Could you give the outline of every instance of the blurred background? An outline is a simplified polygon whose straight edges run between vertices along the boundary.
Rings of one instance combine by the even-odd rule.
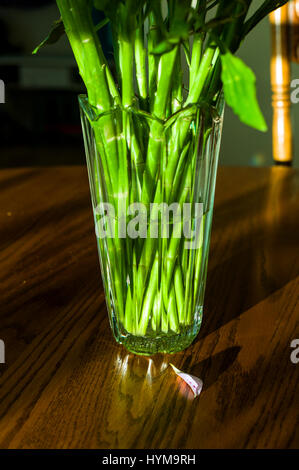
[[[71,50],[64,35],[56,44],[43,48],[37,55],[32,56],[31,52],[46,36],[53,22],[60,17],[55,0],[0,0],[0,78],[5,84],[5,103],[0,105],[0,167],[11,167],[37,165],[80,164],[85,163],[77,100],[77,94],[84,91]],[[231,110],[227,108],[224,123],[224,129],[220,164],[225,165],[266,166],[272,164],[271,126],[272,114],[270,80],[270,30],[267,18],[254,31],[239,51],[239,55],[254,71],[256,75],[259,101],[269,127],[268,134],[259,133],[240,123]],[[293,104],[294,156],[294,166],[299,166],[299,136],[296,132],[296,125],[299,121],[299,104]],[[101,33],[106,51],[111,49],[108,31],[103,29]],[[292,78],[299,78],[299,65],[293,65]],[[253,7],[259,4],[259,0],[254,0]],[[59,148],[61,152],[54,152]]]

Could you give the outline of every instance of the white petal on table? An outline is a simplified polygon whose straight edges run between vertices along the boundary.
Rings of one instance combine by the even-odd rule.
[[[202,390],[203,384],[202,380],[199,378],[181,371],[173,365],[174,364],[169,363],[170,365],[173,369],[176,374],[185,381],[192,390],[194,394],[195,397],[199,396]]]

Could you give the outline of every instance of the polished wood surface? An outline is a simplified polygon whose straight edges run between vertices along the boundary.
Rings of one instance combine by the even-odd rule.
[[[299,171],[287,168],[221,168],[218,177],[203,326],[197,340],[186,350],[176,355],[161,355],[150,358],[134,356],[114,341],[110,332],[100,277],[86,169],[79,167],[0,170],[0,300],[0,337],[6,345],[6,364],[0,366],[0,448],[294,448],[299,446],[298,413],[298,388],[299,366],[290,361],[290,342],[299,336],[298,320],[299,222]],[[169,361],[185,371],[201,377],[204,383],[203,393],[197,399],[169,366]]]
[[[272,134],[273,158],[276,163],[291,163],[293,156],[292,130],[290,110],[291,104],[290,92],[291,78],[291,50],[289,20],[289,2],[282,7],[274,11],[270,15],[272,52],[271,53],[271,78],[273,115]]]

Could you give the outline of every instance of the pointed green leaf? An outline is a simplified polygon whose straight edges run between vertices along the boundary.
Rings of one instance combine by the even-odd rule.
[[[160,55],[168,52],[172,50],[175,46],[175,44],[171,44],[169,41],[165,40],[163,40],[154,47],[150,52],[151,54],[156,55]]]
[[[98,31],[99,31],[108,24],[110,20],[108,19],[110,18],[105,17],[104,19],[95,26],[95,30]]]
[[[253,72],[241,59],[236,57],[229,52],[222,55],[221,54],[222,70],[221,78],[223,83],[225,100],[238,116],[242,122],[252,127],[264,132],[267,130],[267,126],[257,100],[256,93],[256,79]]]
[[[61,18],[60,19],[54,22],[50,31],[47,37],[36,47],[32,53],[32,54],[36,54],[41,48],[47,45],[56,43],[65,32],[64,25]]]

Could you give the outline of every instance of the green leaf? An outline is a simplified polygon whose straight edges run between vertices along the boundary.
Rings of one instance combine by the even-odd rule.
[[[150,52],[151,54],[156,55],[160,55],[168,52],[172,50],[175,46],[175,44],[173,44],[166,40],[163,40],[154,47]]]
[[[267,130],[267,126],[257,100],[256,93],[256,88],[255,84],[256,80],[254,73],[241,59],[236,57],[229,52],[221,55],[222,70],[221,77],[223,83],[225,100],[238,116],[242,122],[252,127],[264,132]]]
[[[95,26],[95,30],[98,31],[100,30],[108,24],[110,20],[108,19],[110,18],[105,17],[107,18],[105,18]]]
[[[65,32],[64,25],[62,20],[60,17],[60,19],[54,22],[50,31],[47,37],[33,50],[32,54],[36,54],[41,48],[47,45],[56,43]]]

